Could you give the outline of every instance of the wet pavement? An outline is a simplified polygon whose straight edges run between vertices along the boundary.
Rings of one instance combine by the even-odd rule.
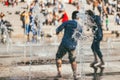
[[[55,56],[58,45],[51,45],[53,44],[44,45],[28,44],[26,47],[20,44],[18,46],[18,44],[16,45],[14,44],[9,52],[5,51],[2,49],[0,52],[3,51],[5,53],[0,55],[0,68],[1,70],[0,77],[7,78],[4,80],[54,80],[55,77],[57,73],[55,62]],[[99,76],[99,73],[100,69],[98,69],[97,76],[98,74],[98,78],[101,77],[99,80],[119,80],[120,76],[120,57],[119,52],[120,52],[119,48],[120,43],[118,42],[115,43],[115,42],[110,45],[112,45],[111,47],[107,46],[106,42],[102,42],[101,45],[102,52],[104,56],[105,64],[105,68],[102,76]],[[80,51],[77,55],[78,73],[82,75],[81,78],[85,78],[85,79],[86,80],[92,80],[94,76],[94,69],[92,69],[89,65],[93,60],[93,56],[92,52],[90,48],[90,42],[84,44],[82,50],[79,48]],[[72,76],[72,72],[71,67],[68,60],[68,56],[66,55],[63,59],[62,72],[63,78],[59,80],[73,80]],[[80,79],[80,80],[84,80],[84,79]],[[5,47],[3,47],[4,48],[5,50]],[[82,70],[82,74],[81,72]],[[115,46],[116,45],[118,46]]]

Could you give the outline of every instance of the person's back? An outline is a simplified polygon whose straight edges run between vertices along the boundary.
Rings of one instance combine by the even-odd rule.
[[[64,28],[64,35],[62,39],[62,43],[69,48],[75,48],[76,44],[77,46],[77,42],[73,37],[73,35],[77,29],[79,32],[82,32],[82,28],[81,27],[77,22],[76,20],[70,20],[66,22],[65,22],[61,25],[60,25],[58,29],[57,27],[57,32],[62,31],[60,30]]]
[[[62,78],[61,71],[62,59],[64,55],[68,52],[69,63],[70,62],[71,64],[71,68],[72,66],[74,80],[78,79],[77,78],[77,64],[75,60],[76,58],[76,54],[75,56],[76,52],[75,49],[76,51],[77,40],[73,37],[74,33],[76,37],[77,34],[74,32],[78,32],[80,35],[82,32],[82,27],[78,24],[77,20],[79,20],[79,15],[78,17],[79,11],[74,11],[72,14],[72,20],[67,21],[61,24],[56,30],[56,34],[60,34],[58,33],[61,32],[64,28],[64,35],[61,43],[57,51],[56,56],[56,61],[57,69],[58,73],[56,77],[60,78],[61,76]]]
[[[75,20],[71,20],[64,23],[65,24],[65,28],[64,37],[67,37],[65,38],[71,39],[72,35],[73,35],[74,29],[78,28],[77,27],[77,22]]]

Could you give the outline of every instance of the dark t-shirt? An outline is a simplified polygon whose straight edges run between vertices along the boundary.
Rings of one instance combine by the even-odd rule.
[[[82,33],[82,27],[77,23],[78,22],[74,20],[70,20],[68,21],[63,23],[56,29],[56,33],[58,33],[64,29],[64,36],[63,36],[61,44],[62,44],[66,47],[70,49],[75,49],[77,44],[77,41],[72,37],[75,32],[75,31],[77,28],[79,32]]]
[[[96,16],[98,15],[94,16],[94,18],[93,18],[97,26],[94,26],[93,30],[94,32],[94,40],[99,41],[101,41],[103,37],[103,33],[101,24],[101,20],[100,16]]]

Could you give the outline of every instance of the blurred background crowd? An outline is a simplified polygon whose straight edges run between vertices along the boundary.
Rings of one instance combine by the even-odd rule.
[[[15,14],[19,15],[20,19],[20,20],[22,23],[22,27],[24,30],[25,35],[27,35],[27,40],[29,43],[30,39],[29,33],[32,32],[32,41],[35,42],[37,41],[37,37],[35,36],[39,36],[43,35],[42,28],[42,26],[50,25],[51,26],[57,26],[61,23],[71,19],[71,18],[66,10],[66,6],[65,5],[66,3],[75,7],[76,9],[76,10],[80,11],[81,7],[81,5],[80,0],[0,0],[0,4],[3,4],[0,6],[6,6],[6,8],[9,7],[14,7],[19,6],[20,3],[23,3],[27,6],[23,8],[25,9],[21,11],[16,11]],[[110,16],[113,15],[114,17],[114,22],[116,25],[120,25],[120,0],[85,0],[88,2],[85,4],[94,10],[96,15],[100,15],[105,23],[105,25],[103,25],[107,28],[104,30],[109,30],[109,14]],[[4,24],[4,21],[7,21],[3,18],[8,15],[5,14],[5,13],[0,11],[0,25]],[[10,13],[12,12],[8,11],[9,14],[12,14]],[[2,31],[1,34],[3,34]],[[48,35],[51,36],[53,35]],[[11,25],[12,27],[12,24]]]

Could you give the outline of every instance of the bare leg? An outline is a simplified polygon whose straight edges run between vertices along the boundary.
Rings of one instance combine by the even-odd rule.
[[[71,65],[73,72],[73,76],[75,80],[77,77],[77,65],[76,61],[75,61],[71,63]]]
[[[98,61],[96,51],[96,42],[94,40],[91,47],[94,57],[94,61],[90,64],[90,67],[93,67],[97,62],[98,64]]]
[[[100,59],[102,65],[104,65],[104,61],[102,56]]]
[[[29,33],[27,36],[27,41],[29,42],[30,41],[29,37]]]
[[[60,60],[56,60],[56,64],[58,73],[58,75],[56,76],[61,77],[62,64],[62,60],[58,59]]]
[[[94,52],[94,62],[98,62],[97,55],[94,51],[93,54]]]
[[[104,57],[100,57],[100,64],[99,64],[96,66],[100,68],[100,72],[99,75],[102,76],[103,75],[104,67],[105,67],[104,64],[105,64],[103,58]]]
[[[102,56],[100,59],[102,64],[104,64],[104,61]]]
[[[90,67],[92,67],[97,63],[98,63],[97,55],[94,51],[93,53],[94,57],[94,61],[90,64]]]
[[[32,42],[37,42],[37,37],[38,36],[34,35],[32,37]]]
[[[71,68],[72,66],[73,73],[76,73],[77,68],[77,64],[76,61],[75,61],[71,63]]]

